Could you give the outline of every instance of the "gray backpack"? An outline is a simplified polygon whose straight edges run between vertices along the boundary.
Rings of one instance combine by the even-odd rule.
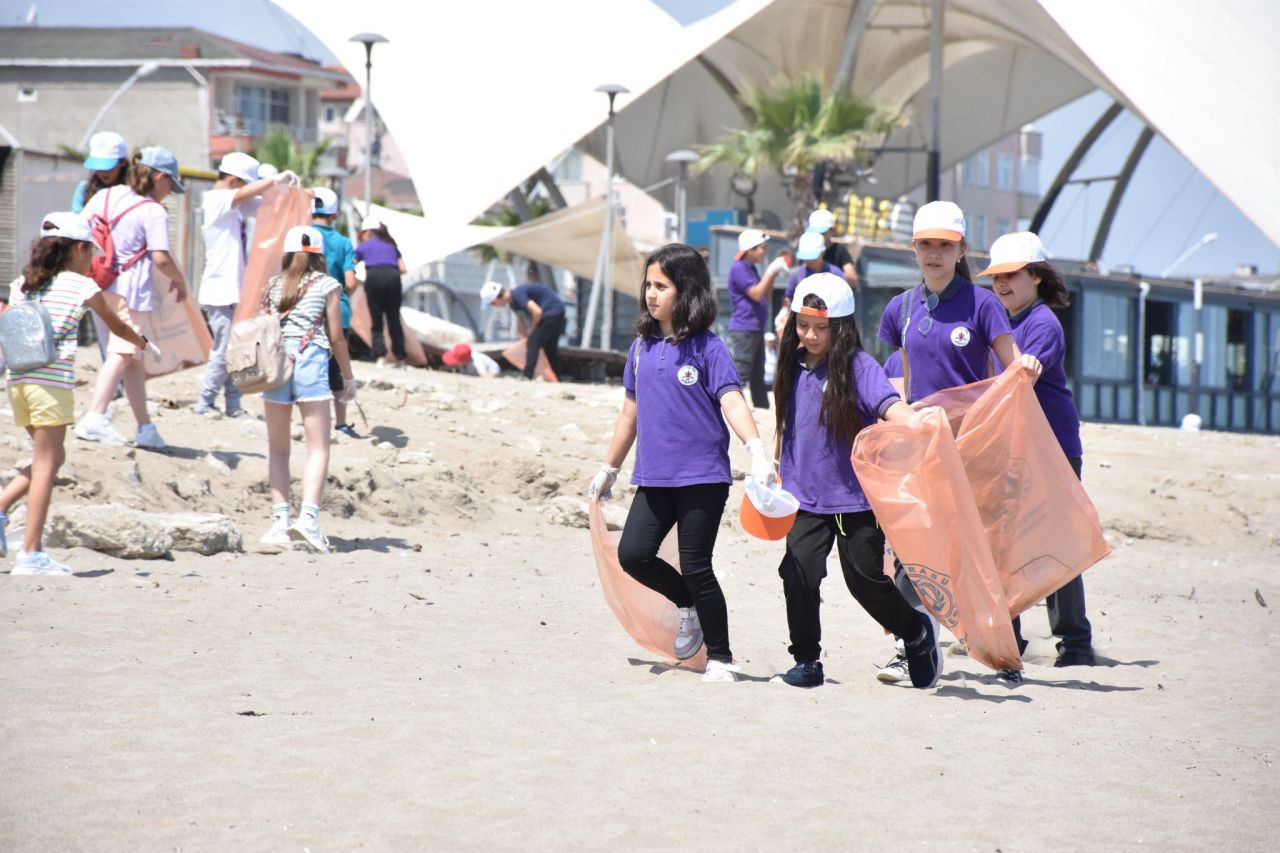
[[[48,365],[57,358],[57,344],[50,315],[38,299],[30,299],[12,306],[0,314],[0,354],[6,367],[13,372],[25,372]]]

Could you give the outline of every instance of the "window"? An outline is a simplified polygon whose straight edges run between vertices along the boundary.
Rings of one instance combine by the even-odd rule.
[[[990,179],[989,170],[989,153],[986,151],[981,151],[976,156],[976,186],[985,187],[989,186]]]
[[[1011,222],[1007,219],[1001,218],[996,220],[996,228],[995,239],[1006,234],[1012,233]]]
[[[972,245],[977,249],[984,249],[988,246],[987,233],[987,218],[985,214],[978,214],[974,219],[974,227],[972,237]]]
[[[1132,299],[1127,295],[1093,291],[1083,294],[1082,303],[1083,337],[1083,375],[1090,378],[1125,380],[1131,376],[1130,330],[1132,321]]]
[[[963,161],[962,172],[962,181],[965,186],[970,186],[974,185],[975,175],[974,158],[969,158]]]
[[[336,118],[336,109],[333,107],[326,107],[324,113],[324,118],[325,122],[333,122]]]
[[[245,129],[252,133],[259,133],[274,125],[290,125],[290,94],[288,90],[239,84],[236,91],[236,111],[245,123]]]
[[[1013,182],[1013,159],[1005,154],[1001,153],[997,155],[997,188],[1002,191],[1011,191],[1014,189]]]
[[[1233,391],[1248,391],[1248,341],[1250,336],[1248,332],[1252,316],[1251,312],[1231,308],[1227,313],[1226,346],[1226,377],[1228,385]]]

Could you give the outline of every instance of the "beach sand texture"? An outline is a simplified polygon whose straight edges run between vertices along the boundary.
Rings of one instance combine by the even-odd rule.
[[[807,692],[767,681],[790,666],[776,544],[750,539],[737,528],[735,487],[715,555],[743,684],[705,684],[634,646],[604,605],[585,529],[565,525],[603,454],[623,392],[617,387],[490,380],[358,366],[373,439],[335,444],[321,522],[337,553],[256,553],[269,514],[263,424],[257,420],[209,420],[192,415],[198,369],[152,382],[157,425],[173,449],[159,453],[68,441],[68,467],[53,504],[115,502],[156,511],[223,511],[242,527],[247,553],[129,562],[82,549],[53,549],[79,573],[70,579],[0,576],[0,840],[4,850],[571,849],[1266,849],[1280,831],[1280,679],[1273,664],[1280,649],[1280,438],[1086,424],[1084,477],[1115,553],[1084,576],[1101,667],[1057,669],[1043,606],[1024,616],[1027,682],[1009,690],[972,659],[948,655],[939,688],[928,692],[877,683],[874,673],[892,654],[892,643],[847,594],[834,559],[824,589],[825,687]],[[7,468],[27,455],[6,411],[0,449]],[[303,446],[294,442],[293,473],[302,472]],[[772,415],[756,413],[768,442]],[[124,405],[116,426],[133,429]]]

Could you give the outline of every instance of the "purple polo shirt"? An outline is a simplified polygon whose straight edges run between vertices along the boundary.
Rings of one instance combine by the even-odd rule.
[[[728,278],[728,288],[731,305],[731,315],[728,331],[765,331],[768,317],[768,307],[764,300],[756,301],[747,296],[747,289],[756,285],[762,279],[755,266],[742,258],[738,258],[731,266]]]
[[[1037,300],[1030,308],[1010,318],[1014,340],[1021,352],[1035,355],[1043,364],[1043,373],[1033,387],[1047,420],[1067,457],[1082,457],[1079,417],[1067,381],[1064,367],[1065,337],[1060,321],[1049,307]]]
[[[356,259],[364,262],[366,267],[383,266],[397,267],[401,254],[397,247],[385,241],[376,235],[359,244],[355,251]]]
[[[827,384],[828,364],[824,361],[811,370],[805,368],[802,357],[784,427],[780,464],[780,475],[786,489],[796,496],[801,508],[812,513],[827,514],[867,511],[870,507],[851,465],[851,444],[831,438],[821,421],[823,392]],[[878,363],[865,351],[859,350],[853,358],[851,370],[859,417],[864,427],[876,423],[894,402],[900,399]]]
[[[639,486],[672,487],[708,483],[733,483],[728,456],[729,433],[718,402],[723,394],[740,388],[739,376],[727,346],[712,332],[702,332],[677,343],[662,338],[637,339],[629,349],[622,379],[627,396],[637,402],[637,436],[635,464],[631,482]]]
[[[894,349],[884,362],[883,367],[886,374],[889,378],[902,378],[904,375],[901,359],[901,353],[899,349]]]
[[[787,299],[792,299],[799,284],[805,278],[818,272],[827,272],[838,276],[843,279],[844,275],[841,269],[828,263],[820,270],[811,270],[805,263],[801,262],[790,273],[785,294]]]
[[[989,352],[996,337],[1012,332],[1003,306],[994,294],[957,276],[942,293],[936,309],[932,312],[933,325],[926,335],[920,332],[921,323],[928,314],[923,283],[909,291],[912,301],[905,338],[905,347],[910,375],[909,401],[919,400],[939,390],[964,385],[987,378],[990,364]],[[901,320],[902,293],[889,300],[881,321],[878,338],[894,347],[903,347]]]

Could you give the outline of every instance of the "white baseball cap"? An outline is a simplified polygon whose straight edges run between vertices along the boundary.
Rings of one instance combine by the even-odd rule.
[[[257,173],[258,179],[272,178],[279,174],[279,171],[277,167],[269,163],[261,163],[257,169]]]
[[[314,203],[313,213],[320,215],[333,215],[337,213],[338,205],[338,196],[332,189],[325,187],[317,187],[312,189],[314,196]]]
[[[259,161],[251,156],[242,152],[230,152],[223,157],[218,167],[219,172],[239,178],[247,183],[251,183],[257,180],[259,175]]]
[[[50,213],[43,217],[40,232],[41,238],[50,237],[59,237],[94,244],[97,249],[89,224],[80,215],[69,211],[59,211]]]
[[[96,171],[103,171],[112,169],[122,160],[128,157],[128,150],[126,142],[120,134],[108,131],[104,131],[94,134],[90,139],[88,156],[84,162],[84,168]]]
[[[379,229],[382,223],[376,216],[370,215],[364,218],[361,222],[359,228],[360,231],[371,231]]]
[[[818,209],[811,213],[808,220],[808,230],[822,234],[824,234],[832,228],[834,224],[834,215],[829,209]]]
[[[283,250],[286,254],[290,253],[301,252],[319,254],[324,255],[323,237],[320,231],[312,226],[301,225],[292,227],[285,235]]]
[[[913,239],[930,238],[960,241],[965,238],[966,226],[964,215],[959,206],[952,202],[936,201],[925,204],[917,210],[913,225]]]
[[[1045,261],[1046,257],[1044,246],[1036,234],[1028,231],[1011,233],[999,237],[990,247],[990,265],[978,276],[993,276],[999,274],[1013,272],[1033,263]]]
[[[480,290],[480,297],[483,304],[490,304],[502,294],[504,288],[500,283],[491,280],[484,283]]]
[[[855,303],[853,290],[843,277],[823,272],[808,276],[800,282],[792,298],[791,308],[793,312],[817,317],[836,318],[854,315]],[[804,299],[811,295],[818,297],[827,306],[825,310],[804,306]]]
[[[738,256],[740,257],[743,253],[763,244],[767,241],[766,235],[759,229],[750,228],[741,232],[738,237]]]
[[[797,260],[804,261],[814,260],[820,257],[824,253],[826,246],[823,234],[815,231],[807,231],[799,238],[796,255]]]

